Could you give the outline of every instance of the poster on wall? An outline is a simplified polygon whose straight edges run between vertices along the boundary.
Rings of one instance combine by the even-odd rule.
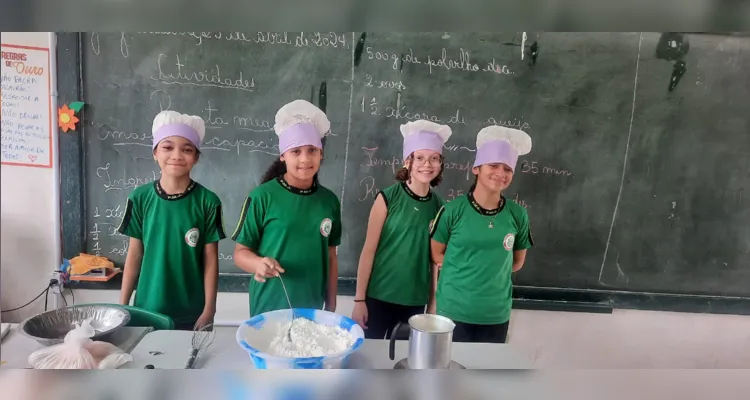
[[[50,92],[50,58],[49,49],[45,48],[14,45],[10,44],[1,44],[1,87],[0,91],[1,103],[1,159],[2,164],[48,168],[52,168],[52,108]]]

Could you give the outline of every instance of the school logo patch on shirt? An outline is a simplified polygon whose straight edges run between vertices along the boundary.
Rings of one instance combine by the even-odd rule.
[[[505,236],[505,237],[503,241],[504,248],[509,251],[513,248],[515,238],[515,234],[510,233]]]
[[[327,218],[325,218],[321,223],[320,227],[320,231],[321,233],[324,237],[328,237],[330,235],[332,227],[332,223],[331,219]]]
[[[191,228],[193,229],[188,230],[185,235],[185,240],[187,244],[191,247],[196,247],[200,236],[200,231],[196,228]]]

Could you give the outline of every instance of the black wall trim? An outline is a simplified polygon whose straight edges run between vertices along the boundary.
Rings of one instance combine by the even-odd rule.
[[[579,289],[561,289],[515,286],[513,293],[514,300],[513,309],[600,313],[610,313],[615,309],[629,309],[699,313],[750,315],[750,298],[724,298],[720,297],[633,293],[614,291],[591,291]],[[250,276],[240,274],[219,274],[219,292],[247,293]],[[109,290],[119,290],[121,285],[121,274],[107,283],[89,282],[72,282],[68,285],[72,290],[86,289]],[[352,278],[340,278],[338,287],[339,295],[354,296],[356,289],[356,280]]]
[[[83,138],[86,121],[85,117],[86,105],[79,113],[80,122],[76,132],[59,133],[60,187],[62,242],[62,256],[69,259],[76,256],[86,248],[85,205],[85,181],[83,171],[84,150]],[[81,33],[57,33],[57,78],[58,104],[67,104],[73,101],[84,101],[81,78],[82,61],[81,56]]]

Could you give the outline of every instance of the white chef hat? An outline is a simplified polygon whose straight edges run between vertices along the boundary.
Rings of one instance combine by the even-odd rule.
[[[443,146],[452,135],[452,131],[450,127],[446,125],[442,125],[431,121],[423,120],[417,120],[406,123],[400,126],[400,130],[404,139],[403,146],[403,158],[404,160],[415,151],[420,150],[431,150],[442,154]]]
[[[479,131],[476,143],[477,149],[474,167],[492,163],[503,163],[509,166],[514,170],[519,156],[527,154],[531,151],[532,143],[530,136],[523,131],[516,129],[495,125],[486,127]]]
[[[279,138],[280,155],[292,148],[308,145],[311,145],[322,149],[322,139],[326,133],[330,131],[330,122],[325,113],[310,102],[303,100],[295,100],[280,108],[276,115],[274,129]]]
[[[168,137],[175,136],[179,136],[188,140],[199,150],[202,142],[205,136],[205,123],[202,117],[183,114],[171,110],[167,110],[161,112],[155,116],[152,126],[152,135],[153,137],[152,150],[156,148],[161,141]]]

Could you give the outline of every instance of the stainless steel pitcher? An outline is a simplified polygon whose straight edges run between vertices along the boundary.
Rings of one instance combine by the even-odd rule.
[[[409,326],[408,363],[409,369],[449,369],[452,360],[451,347],[455,323],[448,318],[433,314],[417,314],[408,319],[408,325],[399,322],[391,332],[389,354],[391,360],[395,359],[395,340],[399,334]]]

